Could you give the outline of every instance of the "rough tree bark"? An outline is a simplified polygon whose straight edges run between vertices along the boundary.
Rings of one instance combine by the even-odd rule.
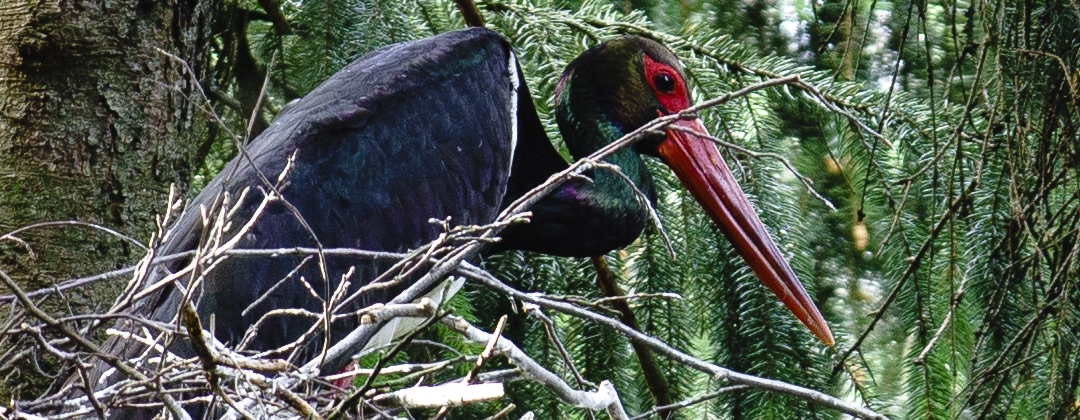
[[[208,65],[212,18],[216,0],[174,0],[166,3],[144,0],[18,0],[0,2],[0,235],[22,226],[45,221],[74,220],[104,225],[145,241],[154,225],[154,216],[162,210],[170,183],[176,183],[184,190],[192,174],[190,161],[207,119],[187,98],[195,92],[190,77],[182,74],[182,66],[155,50],[159,48],[186,59],[201,81]],[[111,236],[87,228],[42,228],[17,235],[34,251],[15,241],[0,241],[0,267],[32,290],[74,276],[125,266],[141,255],[141,250]],[[112,301],[106,290],[101,296],[73,296],[75,301],[105,307]],[[9,378],[0,388],[0,400],[9,401],[8,394],[18,379]],[[102,288],[119,289],[122,280]]]

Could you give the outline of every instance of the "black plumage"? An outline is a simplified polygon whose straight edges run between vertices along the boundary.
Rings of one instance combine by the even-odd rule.
[[[348,65],[283,113],[247,149],[251,159],[239,155],[189,205],[189,210],[175,227],[175,235],[158,250],[161,255],[195,248],[201,235],[198,207],[210,207],[222,190],[235,198],[246,188],[251,188],[232,219],[236,225],[249,219],[270,188],[262,179],[275,183],[291,156],[294,160],[281,186],[275,188],[293,208],[280,201],[269,204],[236,248],[315,247],[317,238],[322,247],[402,252],[434,239],[442,229],[429,220],[450,217],[454,225],[482,224],[494,220],[504,195],[511,158],[512,125],[509,102],[515,97],[507,63],[511,63],[509,45],[499,36],[487,30],[469,30],[380,49]],[[195,298],[202,320],[215,314],[215,334],[221,342],[234,344],[263,313],[275,308],[302,308],[318,312],[322,310],[300,281],[286,281],[245,316],[240,312],[299,264],[301,256],[253,259],[233,258],[212,269]],[[303,276],[317,291],[334,290],[334,282],[351,266],[357,266],[356,279],[371,279],[387,264],[337,257],[327,257],[327,273],[332,282],[327,288],[315,263],[308,264],[293,277]],[[284,316],[265,326],[254,348],[260,350],[286,344],[308,329],[311,320]],[[154,319],[165,321],[175,314],[180,292],[166,288],[153,303]],[[356,302],[355,307],[386,299],[383,291]],[[354,322],[341,322],[332,331],[350,330]],[[354,289],[364,282],[355,280]]]
[[[278,194],[285,199],[268,202],[235,249],[269,249],[302,247],[345,248],[397,252],[413,249],[436,238],[443,228],[430,220],[449,218],[453,226],[489,223],[496,217],[506,192],[517,120],[511,113],[520,101],[530,101],[521,78],[508,43],[490,30],[472,29],[383,48],[353,62],[283,112],[192,201],[154,253],[163,256],[195,249],[209,236],[202,214],[216,215],[226,194],[231,201],[223,205],[239,209],[229,217],[233,227],[222,236],[227,240],[258,210],[267,194]],[[186,294],[189,275],[131,305],[126,311],[161,322],[175,322],[182,298],[192,300],[205,327],[227,346],[240,344],[248,328],[271,310],[289,308],[321,313],[323,301],[335,290],[342,276],[352,268],[350,294],[390,266],[391,262],[335,256],[325,257],[327,284],[317,261],[309,261],[284,281],[303,260],[303,256],[226,257],[211,264],[213,268]],[[262,322],[244,350],[264,351],[294,342],[315,325],[315,318],[299,316],[272,316]],[[279,355],[299,364],[316,355],[325,337],[316,333],[289,354]],[[104,346],[110,353],[126,359],[141,355],[146,347],[132,341],[113,338]],[[153,268],[144,281],[146,291],[191,262],[187,259]],[[349,312],[386,299],[402,287],[371,291],[340,310]],[[357,325],[357,317],[346,317],[331,326],[330,344]],[[171,351],[182,357],[195,356],[186,338],[167,343]],[[138,332],[138,326],[121,320],[119,328]],[[103,363],[94,371],[95,376],[107,371]],[[533,111],[531,123],[540,126]]]

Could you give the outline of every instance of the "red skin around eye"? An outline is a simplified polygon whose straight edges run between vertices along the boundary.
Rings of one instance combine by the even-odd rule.
[[[689,107],[690,103],[689,96],[684,82],[677,71],[669,65],[658,62],[652,59],[646,54],[644,54],[644,64],[646,81],[652,90],[654,94],[666,110],[668,114],[677,112]],[[667,73],[675,82],[675,87],[671,92],[665,93],[658,90],[654,83],[654,77],[662,73]]]

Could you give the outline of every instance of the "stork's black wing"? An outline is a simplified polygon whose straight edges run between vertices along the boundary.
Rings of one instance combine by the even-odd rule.
[[[494,221],[505,193],[518,126],[515,112],[524,86],[508,43],[498,35],[485,29],[468,29],[419,41],[388,46],[351,63],[276,118],[275,122],[248,146],[247,156],[239,155],[194,199],[157,252],[159,256],[193,249],[207,239],[201,214],[216,207],[223,192],[235,200],[247,189],[226,238],[240,230],[271,189],[290,158],[296,156],[278,190],[295,211],[283,201],[270,202],[236,247],[250,249],[308,247],[341,247],[400,252],[433,240],[442,229],[429,220],[450,217],[453,225],[481,224]],[[284,281],[303,259],[300,255],[269,258],[229,257],[215,265],[191,294],[206,328],[212,318],[216,338],[228,344],[238,344],[247,329],[271,309],[296,308],[316,312],[350,266],[357,269],[350,279],[352,291],[369,281],[388,265],[365,260],[327,257],[328,285],[313,260]],[[315,323],[312,318],[277,315],[262,325],[248,348],[260,351],[295,341]],[[133,311],[160,321],[171,321],[176,315],[183,289],[171,286],[133,305]],[[153,270],[148,286],[188,263],[182,262]],[[354,303],[354,309],[382,299],[391,291],[380,291]],[[355,326],[355,318],[334,324],[331,335],[340,335]],[[114,342],[109,346],[116,355],[132,356],[131,344]],[[310,344],[297,354],[300,359],[309,358],[318,347]],[[170,348],[184,356],[191,355],[185,343],[175,343]],[[261,296],[261,303],[244,311]]]

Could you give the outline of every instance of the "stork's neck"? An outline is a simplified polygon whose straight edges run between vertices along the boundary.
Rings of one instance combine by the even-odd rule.
[[[502,232],[503,241],[494,245],[491,250],[522,249],[563,256],[585,256],[600,255],[628,245],[639,236],[648,219],[648,207],[655,197],[653,184],[643,161],[632,149],[626,148],[604,159],[604,163],[618,167],[618,173],[609,168],[595,168],[582,174],[588,179],[578,177],[565,181],[554,191],[529,208],[533,215],[530,223],[510,226]],[[559,125],[567,145],[576,159],[584,158],[623,135],[623,131],[616,125],[597,119],[560,118]],[[546,143],[546,148],[553,152],[550,143]],[[635,190],[645,195],[645,201]]]
[[[635,192],[626,183],[627,178],[637,189],[646,195],[650,202],[654,201],[655,193],[653,184],[643,160],[631,147],[626,147],[606,157],[603,161],[619,168],[625,178],[609,169],[597,168],[587,174],[593,179],[595,185],[591,192],[598,194],[613,195],[627,201],[623,203],[633,209],[640,206]],[[602,148],[623,137],[626,133],[622,126],[601,114],[582,115],[571,111],[563,112],[559,121],[559,126],[565,142],[575,161],[586,158]]]

